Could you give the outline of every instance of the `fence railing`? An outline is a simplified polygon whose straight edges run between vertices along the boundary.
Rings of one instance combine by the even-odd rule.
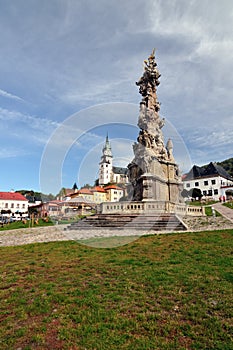
[[[104,214],[136,214],[161,214],[170,213],[185,216],[183,215],[200,216],[204,216],[205,212],[204,207],[198,207],[190,206],[180,203],[174,203],[166,201],[149,201],[145,202],[107,202],[101,203],[98,207],[98,212]]]

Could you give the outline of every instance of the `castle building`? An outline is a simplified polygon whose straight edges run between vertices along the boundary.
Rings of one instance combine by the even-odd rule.
[[[101,159],[99,165],[99,186],[103,186],[107,184],[112,183],[124,184],[128,183],[127,168],[113,166],[113,157],[111,147],[108,136],[107,134],[105,144],[102,150],[102,154]]]

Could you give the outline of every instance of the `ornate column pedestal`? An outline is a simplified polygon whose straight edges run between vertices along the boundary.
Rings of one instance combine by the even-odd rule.
[[[154,200],[155,196],[153,182],[153,175],[149,174],[150,173],[146,173],[141,176],[142,186],[142,201],[149,201]]]

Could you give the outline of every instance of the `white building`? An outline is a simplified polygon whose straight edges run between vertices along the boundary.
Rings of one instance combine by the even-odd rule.
[[[111,147],[109,140],[107,135],[106,140],[102,152],[101,160],[99,164],[99,185],[102,186],[111,183],[128,183],[127,168],[113,166],[113,157]]]
[[[115,185],[109,185],[104,188],[107,193],[107,201],[114,202],[118,202],[124,195],[124,190],[121,188]]]
[[[218,201],[221,196],[225,196],[224,188],[229,186],[233,186],[233,179],[227,172],[224,168],[219,165],[215,163],[211,162],[206,166],[201,167],[194,165],[187,175],[183,178],[184,188],[185,190],[190,191],[196,188],[200,189],[203,196],[203,198],[210,198]]]
[[[0,205],[1,215],[4,215],[11,216],[16,214],[24,216],[28,211],[28,201],[22,194],[15,192],[0,192]]]

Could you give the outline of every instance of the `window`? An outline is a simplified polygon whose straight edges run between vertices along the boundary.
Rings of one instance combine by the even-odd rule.
[[[198,187],[199,186],[199,182],[195,182],[195,186]]]
[[[5,203],[5,208],[8,208],[8,203]]]
[[[22,204],[22,208],[24,209],[25,208],[25,204]]]
[[[217,195],[218,195],[218,189],[214,189],[214,194]]]
[[[14,208],[14,203],[11,203],[11,208]]]
[[[17,203],[17,208],[19,208],[19,203]]]
[[[216,184],[216,180],[214,179],[215,180],[211,180],[211,182],[213,185]]]
[[[205,196],[207,195],[207,191],[205,189],[203,192],[204,197]]]
[[[187,183],[186,186],[188,189],[190,187],[190,183]]]
[[[204,181],[204,185],[207,186],[208,186],[208,181],[206,181],[208,180]]]
[[[208,196],[212,196],[213,191],[212,190],[208,190]]]

